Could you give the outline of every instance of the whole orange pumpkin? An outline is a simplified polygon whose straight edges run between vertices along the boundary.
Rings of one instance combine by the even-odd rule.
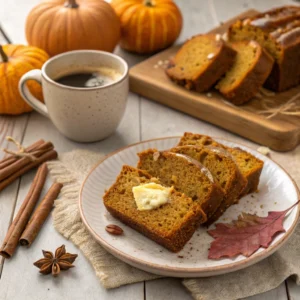
[[[126,50],[142,54],[152,53],[170,46],[177,38],[181,32],[182,24],[182,18],[180,10],[172,0],[112,0],[112,5],[120,19],[121,23],[121,37],[120,46]]]
[[[64,52],[79,49],[91,49],[102,50],[112,52],[119,41],[120,35],[120,21],[110,5],[102,0],[48,0],[39,4],[31,10],[26,21],[26,37],[29,44],[44,49],[51,56]]]
[[[8,114],[15,115],[31,111],[33,109],[24,101],[19,93],[18,84],[21,77],[27,72],[33,69],[40,69],[49,57],[47,53],[42,50],[35,47],[20,45],[15,45],[10,44],[6,45],[0,46],[0,114]],[[27,84],[29,89],[34,96],[39,99],[42,99],[42,90],[40,84],[30,79]]]

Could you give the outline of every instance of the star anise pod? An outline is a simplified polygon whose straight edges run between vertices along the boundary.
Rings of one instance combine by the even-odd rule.
[[[55,277],[59,275],[61,269],[62,270],[67,270],[75,266],[71,264],[74,262],[78,255],[74,254],[66,253],[65,245],[60,246],[62,247],[57,248],[57,249],[54,256],[52,252],[42,250],[44,257],[33,264],[41,270],[39,272],[46,275],[51,273]]]

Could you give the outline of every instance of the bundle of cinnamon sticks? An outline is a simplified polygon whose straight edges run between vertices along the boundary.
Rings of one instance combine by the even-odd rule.
[[[55,200],[59,194],[63,184],[58,183],[54,183],[48,191],[38,207],[32,215],[35,206],[38,201],[44,186],[48,172],[46,164],[43,164],[38,170],[27,195],[22,204],[7,233],[0,250],[0,255],[6,258],[10,258],[13,254],[18,244],[30,246],[36,237],[49,214],[53,206]],[[31,219],[29,221],[30,215]]]
[[[37,166],[41,165],[38,170],[27,195],[13,221],[9,228],[0,250],[0,255],[6,258],[10,258],[13,254],[18,244],[30,246],[37,235],[50,212],[63,184],[58,183],[53,184],[40,204],[33,214],[32,213],[39,199],[45,183],[48,171],[45,162],[56,158],[57,154],[52,143],[39,140],[30,146],[25,148],[11,137],[6,137],[7,140],[14,143],[18,149],[17,151],[12,151],[5,149],[2,150],[11,155],[0,161],[0,191],[2,190],[16,179]]]
[[[30,146],[26,148],[24,148],[17,142],[11,137],[7,137],[7,141],[8,140],[16,144],[18,148],[18,151],[10,151],[6,149],[3,150],[11,155],[4,159],[0,161],[0,191],[6,187],[16,179],[24,174],[30,170],[36,167],[49,160],[57,158],[57,153],[54,149],[54,145],[50,142],[46,142],[42,139],[36,142]]]

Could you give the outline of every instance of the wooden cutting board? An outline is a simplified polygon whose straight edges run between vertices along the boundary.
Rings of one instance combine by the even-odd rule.
[[[198,93],[186,90],[172,82],[166,75],[163,67],[160,66],[161,62],[167,61],[176,54],[180,46],[175,46],[159,53],[155,55],[130,69],[130,90],[143,96],[198,118],[219,126],[249,139],[260,144],[267,146],[276,151],[289,151],[296,147],[300,142],[300,117],[282,115],[278,115],[268,120],[265,115],[258,114],[264,109],[262,104],[266,101],[272,101],[272,106],[278,107],[295,95],[300,92],[300,86],[285,92],[273,95],[264,95],[263,98],[256,98],[242,106],[235,106],[226,101],[218,92],[212,90],[210,93]],[[224,33],[235,20],[255,15],[258,12],[254,10],[248,10],[209,32],[218,33]]]

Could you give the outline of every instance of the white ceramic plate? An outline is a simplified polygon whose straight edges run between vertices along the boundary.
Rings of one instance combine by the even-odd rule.
[[[176,145],[179,140],[178,136],[147,141],[129,146],[113,153],[93,168],[82,185],[80,196],[80,211],[82,219],[89,231],[102,246],[113,255],[131,265],[146,271],[166,276],[183,277],[202,277],[223,274],[244,268],[257,262],[269,256],[286,242],[293,232],[299,216],[299,206],[295,207],[288,215],[284,222],[285,233],[278,234],[268,249],[261,248],[249,258],[240,255],[232,259],[208,260],[208,251],[210,243],[213,239],[207,234],[205,228],[199,228],[180,253],[172,253],[114,218],[106,211],[102,198],[104,191],[110,187],[124,164],[136,166],[137,162],[137,152],[150,148],[156,148],[160,150],[168,149]],[[228,222],[236,218],[242,212],[256,213],[261,216],[266,216],[268,211],[277,211],[285,209],[296,203],[299,198],[299,191],[290,176],[279,166],[269,158],[243,146],[225,140],[216,139],[222,143],[229,146],[242,148],[250,152],[265,162],[260,181],[259,192],[243,197],[238,204],[229,208],[220,220]],[[124,234],[120,236],[109,235],[105,230],[105,226],[112,223],[121,226],[124,230]]]

